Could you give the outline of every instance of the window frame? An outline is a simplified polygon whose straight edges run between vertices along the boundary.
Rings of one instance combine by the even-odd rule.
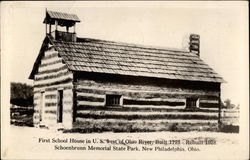
[[[106,94],[105,97],[105,106],[110,107],[121,107],[123,103],[123,99],[122,95],[116,94]],[[110,103],[110,98],[116,99],[113,101],[117,101],[118,98],[118,103],[116,102],[113,104]]]
[[[192,97],[190,98],[186,98],[186,109],[198,109],[199,107],[199,101],[200,99],[196,97]]]

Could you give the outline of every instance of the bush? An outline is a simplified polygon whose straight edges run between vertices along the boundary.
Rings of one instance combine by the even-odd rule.
[[[33,115],[34,111],[33,108],[25,107],[17,107],[15,108],[11,108],[10,110],[10,114],[11,124],[21,126],[28,126],[32,127],[33,125]]]

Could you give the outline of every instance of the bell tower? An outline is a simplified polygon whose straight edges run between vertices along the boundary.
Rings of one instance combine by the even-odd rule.
[[[75,42],[76,40],[76,23],[79,22],[80,22],[80,20],[77,15],[73,14],[63,13],[62,12],[48,11],[46,9],[46,14],[45,18],[43,22],[45,25],[46,35],[50,35],[55,39],[60,41]],[[51,28],[53,27],[54,29]],[[61,29],[64,28],[66,29]]]

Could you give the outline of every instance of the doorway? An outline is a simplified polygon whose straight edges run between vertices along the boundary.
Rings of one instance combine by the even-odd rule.
[[[63,117],[63,90],[58,90],[58,102],[57,117],[57,121],[58,123],[62,123]]]
[[[45,99],[45,95],[44,92],[41,92],[40,97],[40,101],[39,116],[39,121],[42,122],[44,121],[45,105],[45,101],[44,103]]]

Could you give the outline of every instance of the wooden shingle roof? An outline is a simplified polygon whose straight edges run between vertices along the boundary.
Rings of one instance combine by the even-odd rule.
[[[138,76],[142,76],[183,80],[203,81],[214,82],[223,82],[223,79],[212,69],[199,58],[196,54],[188,52],[148,47],[144,46],[100,40],[92,39],[85,39],[81,39],[81,42],[71,42],[53,41],[54,46],[69,68],[70,70],[77,71],[95,72],[115,74]]]
[[[80,20],[76,14],[71,14],[59,12],[53,11],[47,11],[46,13],[48,14],[49,18],[54,19],[63,20],[67,20],[71,21],[80,22]],[[48,18],[47,16],[46,18]]]
[[[50,38],[52,43],[71,71],[79,71],[103,73],[135,76],[150,77],[183,80],[195,81],[216,82],[220,83],[225,81],[216,72],[205,63],[195,54],[190,52],[171,49],[160,48],[129,44],[117,42],[85,38],[78,39],[78,42],[71,42],[57,41]],[[33,77],[31,72],[31,77]]]

